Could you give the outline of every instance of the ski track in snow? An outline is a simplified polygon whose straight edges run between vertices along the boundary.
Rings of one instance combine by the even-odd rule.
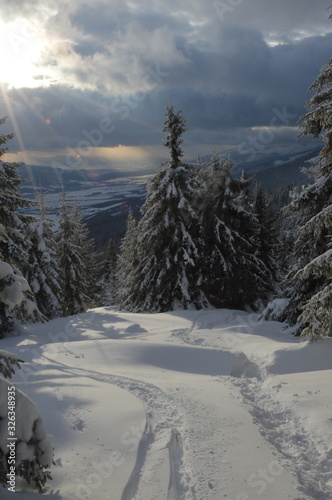
[[[82,368],[72,367],[68,365],[62,367],[62,369],[76,375],[87,377],[96,381],[115,385],[131,393],[144,403],[146,410],[146,425],[138,447],[137,459],[134,469],[121,497],[121,500],[172,500],[195,500],[192,474],[189,465],[183,466],[183,455],[181,431],[183,418],[177,406],[171,398],[163,391],[155,385],[130,378],[108,374]],[[158,497],[148,496],[149,486],[152,482],[155,490],[156,483],[160,483],[160,493]],[[165,476],[170,478],[165,485]]]
[[[79,368],[61,364],[61,370],[74,375],[92,379],[99,382],[115,385],[129,392],[144,403],[146,414],[146,425],[138,447],[136,463],[120,500],[213,500],[222,496],[221,484],[218,485],[215,478],[220,475],[219,464],[216,459],[218,454],[218,444],[211,436],[211,432],[218,418],[210,405],[206,405],[194,396],[196,389],[193,389],[193,397],[188,396],[188,387],[183,394],[181,388],[160,389],[158,386],[132,378],[109,374],[83,368]],[[155,494],[157,483],[159,487],[158,497]],[[191,419],[195,424],[195,431],[192,430]],[[218,376],[213,376],[214,380],[218,382]],[[200,469],[203,460],[204,470]]]
[[[238,388],[243,399],[243,403],[253,417],[253,421],[258,427],[260,433],[277,451],[284,467],[291,471],[298,481],[298,490],[313,500],[332,500],[332,449],[325,449],[324,453],[320,452],[312,436],[305,430],[300,420],[291,409],[283,406],[276,398],[276,393],[272,395],[270,390],[265,387],[266,375],[263,368],[254,361],[250,361],[244,353],[240,353],[239,360],[233,369],[230,377],[220,376],[220,380],[225,383],[227,379]],[[201,316],[199,325],[195,320],[190,328],[172,331],[172,337],[185,344],[220,349],[220,345],[214,344],[206,338],[202,338],[202,329],[216,327],[214,322],[202,320]],[[302,500],[302,496],[293,500]],[[199,336],[196,335],[199,329]]]

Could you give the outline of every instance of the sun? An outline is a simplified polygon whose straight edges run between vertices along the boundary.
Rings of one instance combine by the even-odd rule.
[[[39,63],[44,49],[44,44],[38,32],[33,32],[26,27],[23,21],[18,21],[7,24],[0,20],[0,40],[1,54],[0,77],[0,83],[8,85],[9,88],[36,87],[41,85],[40,81],[43,77],[41,74]]]

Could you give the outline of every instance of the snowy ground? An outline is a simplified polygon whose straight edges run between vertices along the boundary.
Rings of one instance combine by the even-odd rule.
[[[310,345],[285,333],[281,323],[259,321],[256,315],[226,310],[176,312],[164,314],[133,314],[116,312],[108,308],[100,308],[81,315],[27,327],[25,336],[2,340],[0,347],[16,353],[27,362],[14,379],[16,384],[37,403],[49,432],[54,438],[56,464],[52,471],[53,479],[44,490],[44,496],[51,500],[95,499],[100,500],[256,500],[260,498],[274,500],[327,500],[332,498],[332,338]],[[18,481],[16,494],[0,490],[1,499],[33,500],[43,498]]]
[[[71,205],[77,203],[85,219],[107,210],[113,216],[123,212],[123,208],[128,199],[137,199],[144,200],[146,193],[146,184],[151,176],[146,175],[111,179],[104,182],[93,179],[86,183],[80,182],[79,188],[75,190],[67,188],[66,193],[66,200]],[[48,208],[48,216],[56,221],[62,197],[61,186],[56,186],[55,192],[51,189],[45,192],[45,201]],[[27,214],[38,216],[39,212],[38,205],[28,209]],[[34,200],[36,195],[34,190],[31,195]]]

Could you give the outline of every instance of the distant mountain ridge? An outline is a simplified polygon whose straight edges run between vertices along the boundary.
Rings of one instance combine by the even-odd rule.
[[[143,176],[151,174],[151,170],[135,172],[130,170],[126,171],[106,169],[70,169],[54,168],[50,166],[23,165],[19,169],[18,173],[23,180],[22,191],[27,193],[32,191],[41,187],[55,193],[63,190],[67,192],[75,190],[86,189],[87,185],[93,186],[102,184],[115,179],[137,176],[138,175]]]
[[[268,190],[272,191],[278,187],[285,187],[292,184],[307,184],[309,181],[308,177],[303,173],[302,169],[308,166],[309,162],[318,155],[319,149],[306,153],[300,156],[296,156],[284,161],[280,164],[267,168],[255,173],[254,176],[257,181],[262,187],[264,191]]]
[[[19,170],[20,177],[25,180],[22,186],[23,195],[33,200],[37,191],[42,187],[44,191],[47,205],[50,209],[50,216],[55,219],[60,204],[62,188],[65,191],[69,202],[76,200],[90,229],[91,235],[95,238],[98,248],[102,249],[110,237],[118,241],[124,232],[128,210],[132,209],[136,217],[140,218],[140,208],[144,202],[146,194],[146,184],[154,173],[149,170],[139,172],[101,169],[89,170],[78,169],[74,170],[56,169],[44,166],[22,166]],[[317,156],[319,148],[294,155],[269,155],[258,161],[236,163],[235,168],[236,175],[240,175],[243,169],[252,175],[265,191],[272,191],[280,186],[308,183],[308,178],[301,172],[301,168],[307,165],[307,162]],[[30,213],[37,214],[37,208],[32,208]],[[201,159],[208,162],[210,156]]]
[[[53,192],[58,192],[62,190],[69,191],[86,189],[87,185],[96,186],[104,183],[108,183],[114,179],[153,175],[157,171],[157,167],[153,170],[149,169],[136,171],[132,170],[106,169],[64,169],[45,166],[23,165],[19,170],[19,174],[24,181],[22,188],[23,192],[30,192],[41,187]],[[271,153],[250,161],[243,161],[236,150],[231,150],[226,154],[224,153],[220,156],[229,156],[234,162],[234,173],[239,176],[244,169],[249,175],[254,175],[262,185],[263,189],[271,189],[280,185],[284,186],[293,183],[302,183],[307,181],[306,176],[300,170],[308,161],[318,155],[320,147],[302,152],[284,154]],[[211,154],[200,158],[204,162],[208,162],[211,158]],[[196,163],[196,160],[188,163]]]

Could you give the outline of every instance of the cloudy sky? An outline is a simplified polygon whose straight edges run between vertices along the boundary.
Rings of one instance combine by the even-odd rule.
[[[15,0],[0,0],[0,49],[1,53],[0,82],[1,87],[0,116],[9,116],[1,132],[15,131],[15,138],[10,144],[7,160],[22,160],[29,164],[86,168],[105,167],[130,169],[155,166],[168,154],[162,144],[162,132],[165,104],[170,101],[186,116],[188,131],[184,137],[184,149],[187,160],[210,153],[215,148],[219,151],[235,150],[243,160],[251,160],[263,152],[307,148],[311,141],[294,141],[298,131],[297,121],[305,111],[305,102],[310,98],[307,89],[319,73],[320,68],[332,57],[332,23],[329,19],[331,0],[170,0]]]

